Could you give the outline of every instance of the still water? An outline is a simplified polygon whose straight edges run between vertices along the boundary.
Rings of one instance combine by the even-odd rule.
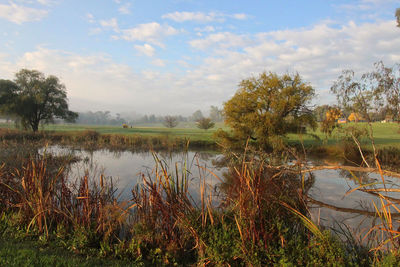
[[[373,202],[380,208],[380,201],[378,197],[368,192],[359,191],[349,192],[353,189],[359,187],[361,180],[363,184],[373,184],[362,189],[383,188],[379,174],[356,173],[340,170],[319,170],[313,172],[314,182],[308,194],[310,202],[309,207],[313,221],[321,225],[334,228],[346,226],[355,231],[362,234],[373,225],[377,223]],[[70,175],[72,179],[81,177],[87,172],[93,177],[97,177],[101,174],[112,178],[114,184],[118,189],[117,193],[120,199],[129,199],[131,195],[131,189],[137,184],[142,183],[142,174],[146,175],[154,172],[155,161],[154,154],[149,152],[135,153],[127,151],[121,152],[113,152],[106,150],[91,151],[77,150],[72,150],[73,154],[81,159],[70,167]],[[209,190],[213,190],[217,194],[219,190],[215,190],[220,181],[215,175],[221,179],[228,168],[215,166],[224,157],[216,152],[198,152],[190,151],[186,153],[158,153],[157,157],[172,170],[181,173],[182,166],[187,166],[190,179],[189,189],[193,198],[198,200],[200,184],[204,179]],[[384,176],[387,188],[398,189],[399,178]],[[71,149],[56,147],[46,148],[47,152],[59,154],[71,153]],[[384,195],[400,200],[400,192],[391,192]],[[309,164],[316,165],[312,160]]]

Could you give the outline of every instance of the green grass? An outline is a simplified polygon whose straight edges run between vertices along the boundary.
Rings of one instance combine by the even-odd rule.
[[[78,255],[56,246],[41,245],[37,241],[23,240],[19,240],[7,238],[0,238],[0,266],[68,266],[136,266],[125,261],[121,261],[114,259],[110,259],[90,257],[85,257]]]
[[[213,141],[213,133],[218,129],[229,130],[229,127],[223,123],[216,123],[215,127],[206,131],[196,128],[196,124],[191,121],[186,123],[181,123],[175,128],[168,128],[164,127],[160,124],[147,124],[125,129],[120,126],[103,126],[89,125],[67,124],[55,124],[45,125],[42,130],[71,133],[89,130],[94,130],[102,134],[140,135],[143,136],[163,136],[187,138],[194,141]],[[374,138],[375,142],[378,147],[384,147],[391,146],[400,148],[400,126],[396,123],[383,123],[377,122],[373,124]],[[335,130],[330,138],[329,137],[326,143],[329,146],[333,146],[341,142],[341,138],[344,136],[343,129],[353,126],[362,127],[366,127],[367,123],[348,123],[341,126],[341,130]],[[298,142],[302,139],[306,146],[320,143],[315,138],[308,134],[301,135],[295,134],[288,134],[287,136],[290,143]],[[322,141],[325,140],[325,135],[318,129],[315,131],[309,131],[309,133],[318,136]],[[13,124],[0,123],[0,128],[13,128]],[[364,139],[365,144],[369,143],[368,140]]]
[[[375,143],[378,147],[384,147],[391,146],[395,147],[400,148],[400,125],[396,123],[384,123],[376,122],[372,124],[373,128],[373,132]],[[329,137],[326,143],[329,146],[333,146],[341,143],[342,142],[341,138],[345,136],[344,131],[346,128],[354,126],[362,128],[368,127],[367,123],[348,123],[340,126],[341,128],[334,131],[331,137]],[[315,138],[308,134],[301,135],[295,134],[289,134],[288,136],[289,142],[298,142],[302,138],[305,145],[310,145],[318,143]],[[326,139],[325,134],[318,129],[315,131],[308,132],[317,136],[323,141]],[[361,142],[369,148],[370,141],[366,138],[363,138]]]
[[[66,124],[55,124],[45,125],[41,130],[53,131],[58,132],[69,132],[67,133],[79,132],[87,130],[94,130],[102,134],[140,135],[145,136],[156,136],[165,135],[173,138],[176,137],[189,138],[192,140],[211,141],[213,133],[219,128],[228,129],[223,123],[217,123],[215,127],[206,131],[201,129],[198,129],[194,123],[179,124],[177,128],[167,128],[160,125],[154,124],[148,124],[148,126],[143,126],[123,129],[122,126],[106,126],[88,125]],[[1,123],[0,128],[11,128],[15,127],[11,124]]]

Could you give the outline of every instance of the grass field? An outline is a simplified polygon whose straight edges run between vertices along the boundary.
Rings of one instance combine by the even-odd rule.
[[[318,129],[315,131],[309,131],[310,134],[306,134],[300,136],[297,134],[289,134],[288,138],[290,142],[298,142],[301,138],[305,145],[311,145],[317,142],[315,138],[311,134],[315,135],[319,137],[321,141],[319,142],[324,142],[328,145],[333,146],[341,143],[342,139],[345,135],[345,129],[349,127],[355,127],[364,128],[368,126],[367,123],[348,123],[340,126],[340,128],[335,130],[330,137],[326,140],[326,135]],[[400,125],[396,123],[384,123],[376,122],[372,124],[373,128],[373,132],[375,143],[378,147],[394,146],[395,147],[400,148]],[[362,143],[369,148],[370,142],[368,138],[362,138]]]
[[[41,130],[53,131],[58,132],[79,132],[87,130],[93,130],[98,132],[102,134],[112,134],[131,135],[133,134],[147,136],[155,136],[166,135],[172,137],[184,137],[189,138],[192,140],[198,140],[211,141],[213,133],[219,128],[228,129],[223,123],[216,123],[215,127],[206,131],[201,129],[198,129],[194,123],[183,123],[174,128],[169,128],[163,127],[159,124],[151,124],[130,128],[125,128],[125,129],[120,126],[106,126],[88,125],[66,124],[55,124],[45,125]],[[1,123],[0,128],[14,128],[14,124],[9,124]]]
[[[160,124],[149,124],[125,129],[120,126],[106,126],[88,125],[66,124],[55,124],[45,125],[41,130],[70,133],[77,132],[81,132],[87,130],[93,130],[103,134],[139,135],[146,136],[163,136],[189,138],[191,140],[212,141],[214,132],[218,129],[229,130],[229,127],[222,123],[216,123],[215,127],[206,131],[196,128],[195,123],[181,123],[175,128],[168,128],[164,127]],[[297,135],[299,134],[288,134],[288,138],[289,142],[298,142],[302,140],[306,146],[317,144],[323,142],[327,145],[333,146],[341,142],[341,138],[345,135],[344,131],[346,128],[354,126],[362,128],[368,125],[365,123],[349,123],[341,126],[340,129],[335,130],[331,136],[326,141],[326,137],[319,129],[308,131],[309,134]],[[374,139],[377,147],[392,146],[400,148],[400,126],[396,123],[383,123],[377,122],[373,124]],[[13,124],[0,123],[0,128],[14,128]],[[365,137],[363,143],[368,146],[369,142]],[[312,135],[320,137],[319,141]]]

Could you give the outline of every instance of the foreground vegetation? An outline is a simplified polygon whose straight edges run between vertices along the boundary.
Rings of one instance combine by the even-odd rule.
[[[329,232],[321,229],[310,221],[307,206],[307,193],[313,182],[313,176],[303,176],[296,165],[282,168],[273,164],[269,155],[246,152],[238,158],[233,157],[231,166],[220,186],[219,206],[215,204],[213,191],[200,176],[199,198],[194,200],[188,188],[192,177],[184,164],[172,170],[155,156],[155,167],[151,173],[143,174],[143,182],[131,189],[131,200],[120,200],[116,198],[114,185],[102,175],[92,179],[89,173],[75,181],[68,180],[66,169],[73,158],[34,154],[35,146],[29,147],[25,144],[10,146],[3,145],[0,153],[2,165],[0,172],[0,239],[9,240],[0,247],[0,255],[9,255],[0,258],[6,264],[18,264],[24,255],[29,255],[32,264],[60,264],[73,253],[80,256],[72,258],[76,264],[102,264],[106,262],[118,265],[127,262],[133,265],[251,265],[255,266],[272,265],[355,266],[377,264],[399,264],[397,234],[391,227],[390,214],[386,210],[387,224],[370,230],[377,233],[375,247],[351,240],[342,241]],[[8,254],[13,247],[18,249],[20,257]],[[382,239],[381,229],[386,229],[391,236]],[[56,261],[54,256],[60,252],[59,248],[67,250]],[[88,256],[88,262],[82,260]]]

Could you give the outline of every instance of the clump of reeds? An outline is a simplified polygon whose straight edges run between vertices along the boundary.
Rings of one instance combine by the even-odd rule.
[[[136,186],[132,191],[132,199],[136,206],[132,217],[134,222],[133,235],[139,236],[150,250],[157,248],[172,255],[176,258],[182,259],[187,256],[186,261],[193,261],[197,252],[203,253],[204,243],[201,239],[200,234],[200,230],[208,223],[213,221],[211,201],[211,195],[207,194],[204,181],[199,189],[200,193],[200,199],[197,204],[189,192],[190,176],[187,159],[181,166],[176,165],[174,171],[171,171],[166,163],[158,158],[157,154],[153,154],[156,165],[151,174],[147,176],[142,173],[142,184]],[[196,205],[199,204],[201,208]]]
[[[126,202],[117,201],[112,183],[108,182],[101,174],[98,182],[90,179],[88,173],[75,181],[70,181],[66,176],[64,165],[55,168],[49,163],[53,158],[45,155],[37,158],[32,158],[20,168],[6,175],[2,172],[0,183],[3,192],[14,197],[7,199],[2,199],[2,205],[7,207],[9,211],[13,210],[19,214],[20,223],[26,226],[27,233],[34,232],[41,234],[48,238],[50,233],[62,228],[71,233],[84,230],[88,233],[94,232],[98,240],[108,239],[112,237],[116,237],[126,219],[128,206]]]

